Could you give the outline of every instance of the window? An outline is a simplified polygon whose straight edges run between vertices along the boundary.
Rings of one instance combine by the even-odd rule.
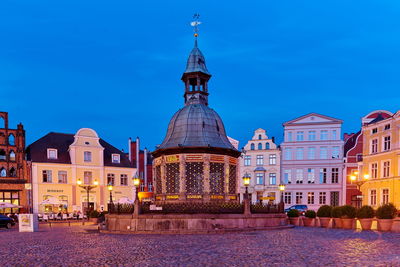
[[[308,192],[308,198],[307,203],[310,204],[314,204],[314,192]]]
[[[276,165],[276,154],[273,154],[269,155],[269,164],[272,165]]]
[[[288,132],[287,135],[287,141],[290,142],[293,140],[292,136],[292,132]]]
[[[332,174],[331,179],[332,177],[331,182],[334,183],[338,183],[339,179],[339,168],[332,168],[331,171],[332,171],[331,176]]]
[[[84,154],[84,162],[91,162],[92,160],[92,153],[89,151],[85,151]]]
[[[16,159],[16,155],[14,151],[12,150],[11,150],[9,155],[10,159],[10,161],[15,161]]]
[[[308,167],[307,174],[307,179],[309,184],[312,184],[310,183],[314,184],[315,182],[315,169],[309,168]]]
[[[296,192],[296,204],[302,204],[302,192]]]
[[[296,159],[299,160],[303,160],[303,157],[304,153],[303,148],[296,148]]]
[[[320,135],[320,140],[327,140],[328,138],[328,131],[326,130],[321,130]]]
[[[4,167],[0,169],[0,177],[6,177],[7,176],[7,172],[5,168]]]
[[[6,154],[5,150],[1,149],[0,150],[0,160],[6,160]]]
[[[255,146],[253,142],[251,145],[251,150],[255,150]]]
[[[262,140],[262,136],[260,134],[258,137],[259,140]]]
[[[285,151],[284,156],[285,154],[285,160],[291,160],[292,158],[292,150],[291,148],[287,148],[283,151]]]
[[[304,139],[304,132],[303,131],[299,131],[298,133],[297,131],[296,140],[299,141],[303,141]]]
[[[118,154],[112,154],[112,163],[120,163],[120,155]]]
[[[291,170],[285,170],[284,173],[284,183],[287,184],[291,184]]]
[[[65,171],[58,171],[58,183],[67,183],[67,172]]]
[[[374,179],[378,178],[378,164],[376,163],[372,163],[371,166],[371,178],[375,178]]]
[[[270,149],[270,144],[268,141],[265,145],[265,149],[268,150]]]
[[[384,151],[386,151],[390,150],[390,147],[391,143],[390,145],[391,137],[389,136],[385,136],[384,139]]]
[[[384,178],[389,177],[390,173],[390,161],[386,161],[384,162],[383,163],[383,176]]]
[[[108,173],[107,176],[107,184],[109,185],[113,185],[114,187],[115,183],[115,175],[111,173]]]
[[[52,171],[50,170],[43,170],[42,173],[43,183],[51,183],[52,181]]]
[[[320,159],[327,159],[327,147],[320,147]]]
[[[292,196],[291,192],[285,192],[284,195],[284,203],[287,204],[292,204]]]
[[[153,192],[153,187],[151,183],[149,183],[148,186],[148,192]]]
[[[247,155],[244,157],[244,166],[250,166],[251,164],[251,156]]]
[[[332,147],[332,158],[334,159],[338,159],[340,156],[340,151],[339,146],[336,146]]]
[[[256,184],[259,185],[263,185],[264,183],[264,174],[262,173],[256,173]]]
[[[92,172],[86,171],[84,173],[84,184],[92,184]]]
[[[324,184],[327,183],[327,168],[321,168],[320,171],[320,184]]]
[[[337,140],[337,132],[338,131],[334,130],[332,132],[332,140]]]
[[[262,143],[258,143],[258,150],[262,150]]]
[[[264,163],[263,159],[263,155],[258,155],[257,154],[256,161],[257,166],[263,165]]]
[[[315,159],[315,147],[309,147],[308,150],[308,159]]]
[[[16,177],[17,176],[16,169],[13,167],[12,167],[9,172],[9,176],[12,177]]]
[[[13,134],[10,134],[8,140],[8,144],[12,146],[16,145],[15,144],[15,138]]]
[[[386,124],[384,127],[384,130],[389,130],[391,128],[390,124]]]
[[[120,184],[124,186],[127,186],[128,184],[128,176],[125,174],[121,174],[120,177]]]
[[[372,130],[372,134],[378,133],[377,132],[378,129],[377,128],[373,128]]]
[[[330,193],[330,200],[331,206],[338,206],[339,204],[339,192],[335,191],[331,192]]]
[[[371,151],[372,155],[373,153],[377,153],[378,151],[378,139],[373,139],[371,142]]]
[[[57,149],[47,149],[47,158],[50,159],[57,159]]]
[[[303,182],[303,169],[296,169],[296,183],[298,184],[302,184]]]
[[[276,173],[270,173],[269,175],[269,179],[270,185],[276,185]]]
[[[308,134],[308,140],[311,141],[315,141],[316,139],[316,131],[309,131]]]
[[[389,189],[383,189],[382,192],[382,204],[388,204],[389,202]]]
[[[376,196],[376,191],[375,189],[371,189],[370,192],[370,205],[372,206],[376,206],[377,202],[376,201],[377,194]]]
[[[326,192],[319,192],[319,204],[326,204]]]

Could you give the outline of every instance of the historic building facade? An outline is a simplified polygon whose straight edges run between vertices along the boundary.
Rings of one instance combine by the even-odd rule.
[[[184,100],[185,106],[177,111],[170,121],[165,139],[152,154],[154,158],[153,164],[155,195],[156,201],[161,202],[214,201],[237,201],[237,186],[238,158],[241,154],[228,140],[222,120],[214,110],[208,107],[208,97],[209,93],[208,82],[211,76],[206,67],[205,59],[197,45],[197,35],[196,36],[195,45],[188,58],[186,69],[182,77],[185,86]]]
[[[363,141],[363,160],[358,179],[362,184],[360,189],[363,197],[363,204],[371,205],[375,208],[380,205],[391,202],[398,208],[400,208],[400,171],[399,167],[400,161],[400,111],[398,111],[390,117],[380,113],[378,117],[362,127]],[[368,175],[369,179],[363,180],[365,175]]]
[[[31,204],[30,168],[25,157],[25,131],[22,124],[18,124],[16,129],[10,129],[8,121],[8,112],[0,112],[0,202],[7,202],[23,207],[18,209],[6,209],[0,210],[1,213],[20,212],[29,212]]]
[[[33,205],[34,212],[66,210],[70,212],[80,210],[84,212],[87,210],[87,191],[79,186],[79,180],[84,185],[98,185],[89,192],[89,209],[106,210],[110,199],[110,194],[107,189],[107,185],[113,185],[112,197],[114,203],[123,198],[134,199],[135,193],[132,179],[136,172],[127,155],[100,138],[94,130],[87,128],[81,128],[76,134],[50,133],[28,146],[28,158],[32,163]],[[40,204],[47,198],[61,202],[60,204]]]
[[[280,182],[280,164],[281,158],[280,151],[275,143],[273,138],[268,138],[265,130],[260,128],[255,130],[252,139],[248,141],[244,148],[244,153],[240,159],[240,177],[242,177],[246,174],[250,174],[251,180],[248,191],[251,196],[251,202],[273,203],[278,204],[280,201],[280,196],[278,186]],[[239,192],[242,200],[245,190],[242,179],[241,178],[241,186]]]
[[[284,201],[286,207],[297,204],[303,204],[314,210],[325,204],[336,206],[343,204],[343,141],[341,138],[341,133],[342,121],[334,118],[315,113],[312,113],[284,123],[284,141],[281,145],[282,154],[281,169],[281,175],[283,182],[286,186],[284,194]]]

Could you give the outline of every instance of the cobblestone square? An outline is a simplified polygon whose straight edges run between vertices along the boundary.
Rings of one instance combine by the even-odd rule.
[[[78,226],[69,227],[65,226],[56,226],[52,228],[41,226],[40,232],[30,233],[19,233],[16,229],[10,230],[0,230],[1,241],[0,248],[0,266],[400,266],[400,234],[391,233],[367,232],[360,232],[344,230],[299,227],[294,229],[202,235],[121,235],[103,234],[96,232],[94,228]]]

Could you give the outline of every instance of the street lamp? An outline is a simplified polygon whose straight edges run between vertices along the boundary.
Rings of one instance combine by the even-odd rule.
[[[285,189],[285,185],[284,184],[280,184],[279,187],[279,189],[281,193],[281,198],[280,202],[283,203],[283,193]]]
[[[246,172],[242,178],[243,179],[243,183],[245,187],[245,192],[244,199],[248,199],[248,186],[250,185],[250,181],[251,179],[250,175]]]
[[[89,218],[89,194],[90,190],[91,190],[97,187],[99,183],[98,182],[96,179],[94,180],[93,185],[82,185],[82,181],[83,180],[79,179],[77,181],[78,186],[86,190],[87,196],[87,210],[86,215],[87,213],[87,218]]]
[[[112,197],[112,192],[113,188],[112,184],[109,184],[107,187],[110,193],[110,204],[113,204]]]
[[[133,179],[133,184],[135,187],[135,193],[134,210],[134,215],[139,215],[140,213],[140,206],[138,193],[140,184],[140,178],[135,175],[135,177]]]

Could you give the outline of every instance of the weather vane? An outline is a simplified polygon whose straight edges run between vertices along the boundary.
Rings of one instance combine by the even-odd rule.
[[[195,19],[190,23],[194,28],[194,36],[197,37],[198,37],[198,25],[199,25],[202,23],[199,21],[200,15],[197,13],[193,15],[193,19]]]

